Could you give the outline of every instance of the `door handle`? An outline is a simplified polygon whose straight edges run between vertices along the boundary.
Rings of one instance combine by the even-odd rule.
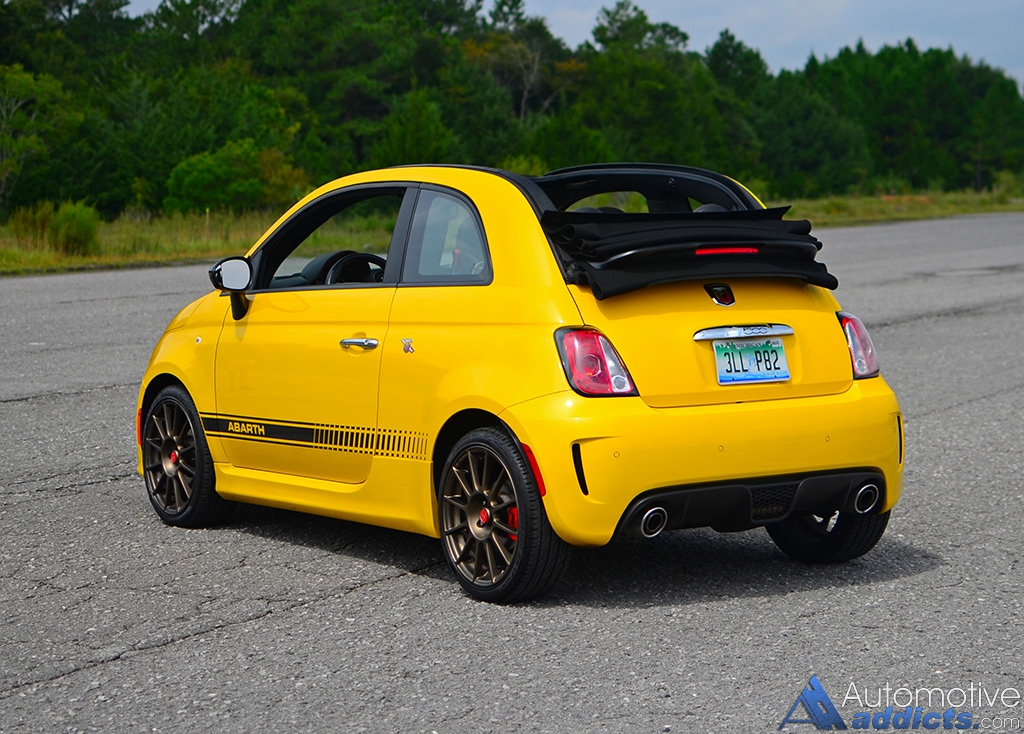
[[[365,349],[374,349],[379,345],[379,341],[377,339],[367,338],[349,338],[340,341],[340,347],[347,349],[354,346]]]

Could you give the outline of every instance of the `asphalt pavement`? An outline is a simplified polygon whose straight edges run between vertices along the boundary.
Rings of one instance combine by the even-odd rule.
[[[797,700],[829,700],[847,727],[862,713],[893,726],[909,706],[923,729],[931,713],[969,713],[968,726],[998,731],[1024,728],[1024,624],[1022,598],[1024,347],[1017,332],[1024,306],[1024,213],[816,231],[825,244],[820,257],[840,279],[839,301],[866,322],[904,411],[908,446],[904,495],[880,544],[864,558],[836,567],[806,567],[780,554],[763,531],[721,535],[708,530],[680,531],[579,552],[555,593],[533,604],[505,607],[471,601],[449,575],[434,539],[265,508],[243,506],[225,528],[178,530],[159,523],[135,470],[135,399],[148,354],[175,311],[210,288],[202,266],[0,279],[0,731],[338,732],[767,732],[808,713]],[[812,723],[789,723],[786,732],[816,731]]]

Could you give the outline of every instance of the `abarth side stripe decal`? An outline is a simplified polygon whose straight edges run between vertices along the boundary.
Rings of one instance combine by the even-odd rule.
[[[280,441],[304,444],[312,443],[314,433],[313,426],[293,423],[271,422],[249,417],[201,415],[204,430],[209,434],[221,437],[236,438],[266,439],[270,441]]]
[[[220,438],[343,452],[422,460],[427,460],[428,434],[421,432],[388,428],[375,428],[332,424],[272,421],[245,416],[201,414],[204,431],[209,435]]]
[[[399,458],[412,458],[427,459],[427,433],[383,428],[377,428],[375,453],[378,455]]]

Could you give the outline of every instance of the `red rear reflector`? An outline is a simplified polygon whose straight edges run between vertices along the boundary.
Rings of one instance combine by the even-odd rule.
[[[729,255],[759,254],[759,247],[722,247],[706,246],[704,247],[698,247],[695,251],[695,255],[700,256]]]
[[[539,495],[542,497],[546,495],[546,489],[543,478],[541,474],[537,460],[531,448],[525,444],[521,444],[524,453],[528,461],[537,483]],[[518,526],[518,514],[515,515],[516,529]]]

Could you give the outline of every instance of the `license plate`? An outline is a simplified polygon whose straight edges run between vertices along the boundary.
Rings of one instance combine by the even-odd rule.
[[[719,385],[750,383],[779,382],[790,379],[790,373],[782,340],[778,338],[713,340],[718,380]]]

